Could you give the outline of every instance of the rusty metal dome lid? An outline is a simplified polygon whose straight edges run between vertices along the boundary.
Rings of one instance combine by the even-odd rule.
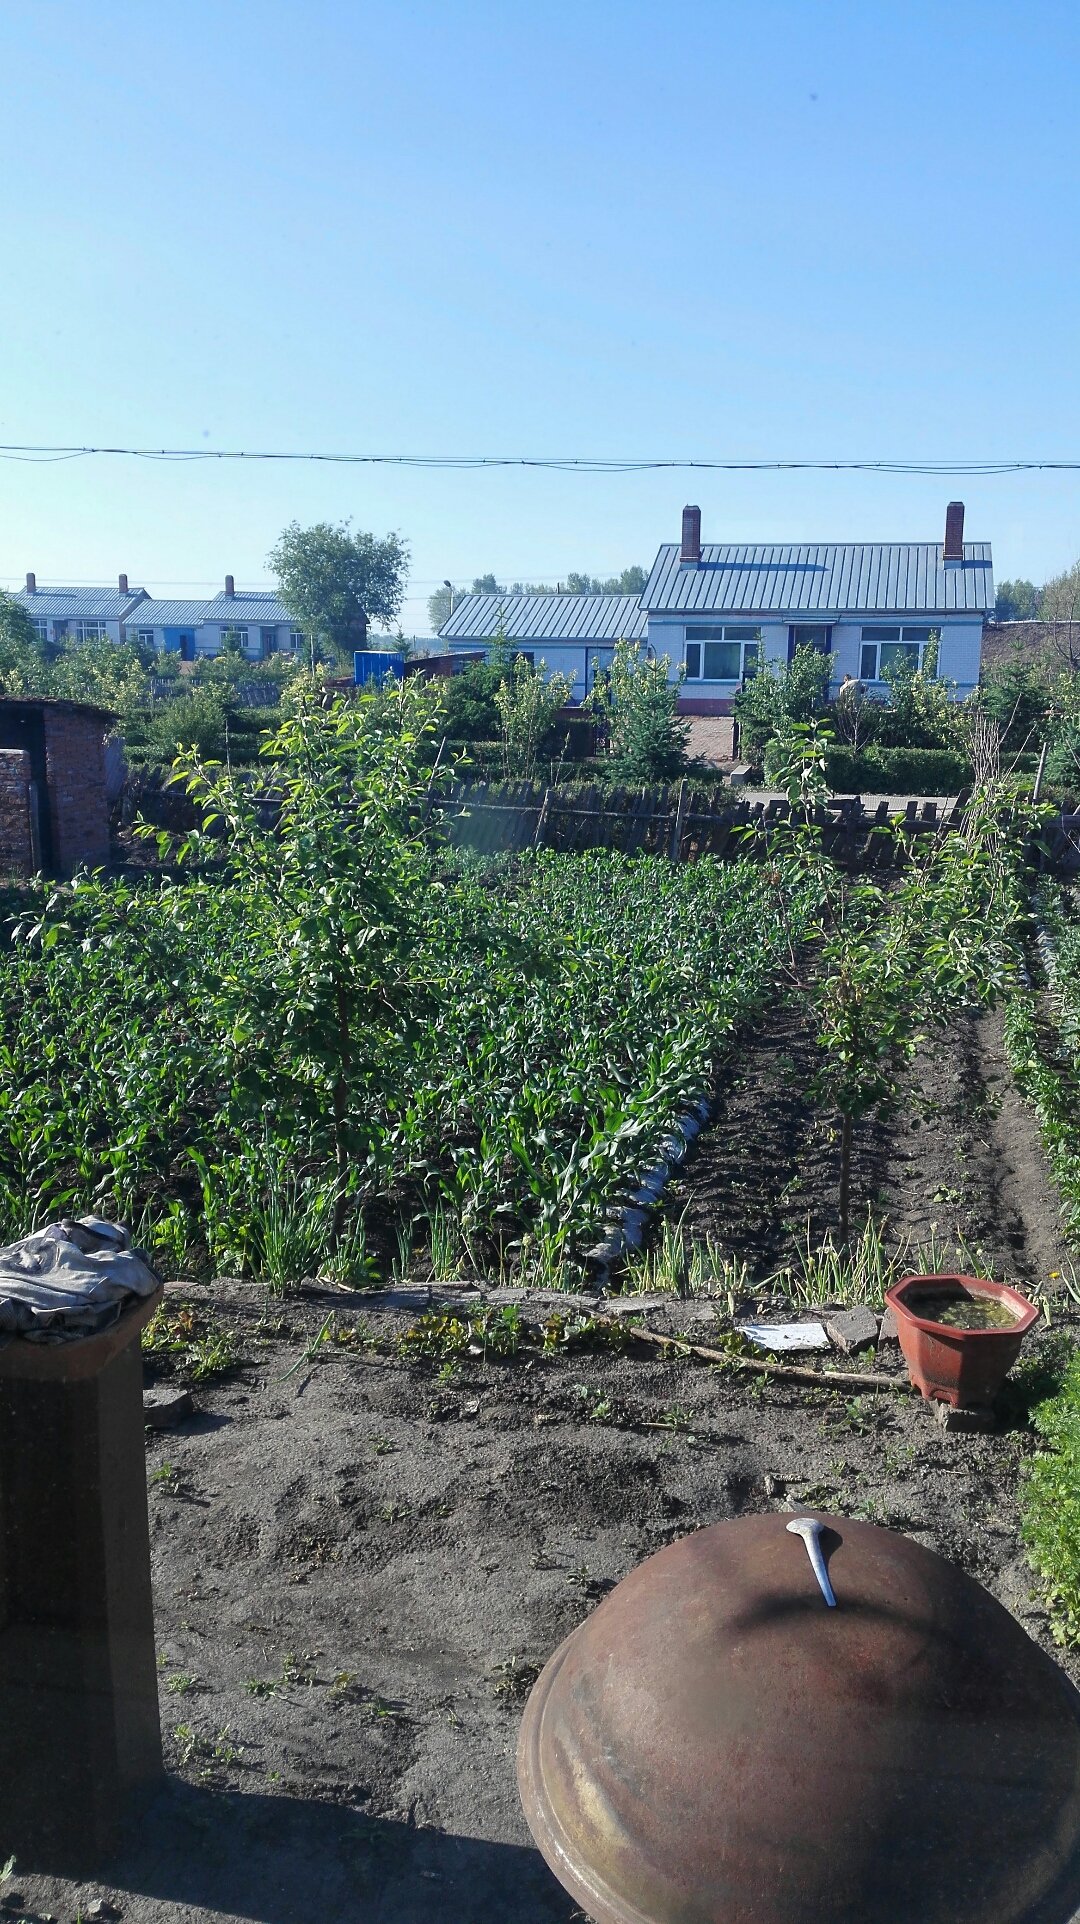
[[[723,1522],[679,1540],[631,1572],[553,1654],[530,1695],[519,1740],[518,1781],[529,1827],[554,1872],[597,1924],[1017,1924],[1062,1924],[1080,1899],[1080,1701],[1064,1674],[982,1587],[949,1562],[897,1533],[841,1518],[817,1517],[836,1608],[828,1607],[806,1549],[783,1514]]]

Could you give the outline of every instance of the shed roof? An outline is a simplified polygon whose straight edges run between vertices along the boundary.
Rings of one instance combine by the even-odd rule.
[[[646,635],[646,616],[640,599],[632,595],[521,595],[471,594],[464,596],[438,634],[449,640],[490,640],[501,626],[508,638],[516,642],[613,642],[621,638],[636,639]]]
[[[31,616],[43,619],[108,620],[121,620],[146,597],[146,589],[138,588],[124,595],[100,586],[43,586],[31,594],[22,588],[14,597]]]
[[[269,590],[257,591],[239,591],[231,596],[221,593],[204,605],[205,611],[202,619],[206,622],[236,626],[250,624],[297,625],[277,595]]]
[[[94,704],[80,702],[63,698],[43,696],[9,697],[0,695],[0,712],[7,710],[42,711],[79,715],[106,721],[118,720],[117,711]]]
[[[206,600],[177,600],[146,598],[131,613],[131,625],[139,627],[195,627],[208,618],[206,611],[212,604]]]
[[[648,612],[855,613],[986,614],[994,608],[991,547],[989,543],[964,543],[963,561],[944,563],[940,543],[829,544],[703,544],[700,563],[681,563],[679,544],[662,545],[641,598]]]

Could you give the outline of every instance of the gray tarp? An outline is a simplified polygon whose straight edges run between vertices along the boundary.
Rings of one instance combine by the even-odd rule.
[[[62,1341],[94,1334],[115,1322],[130,1299],[150,1295],[160,1282],[140,1251],[132,1250],[130,1232],[123,1226],[90,1216],[52,1224],[0,1250],[0,1342],[15,1334],[36,1341]]]

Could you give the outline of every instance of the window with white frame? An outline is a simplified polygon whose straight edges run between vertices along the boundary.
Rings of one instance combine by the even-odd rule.
[[[742,624],[688,625],[685,631],[685,655],[686,677],[688,681],[716,681],[735,682],[751,678],[757,671],[760,658],[761,628]]]
[[[47,619],[32,619],[32,626],[38,639],[42,641],[48,641],[49,635],[49,624]]]
[[[107,626],[104,622],[80,620],[75,623],[76,639],[80,642],[107,638],[108,634]]]
[[[141,647],[153,649],[155,645],[155,632],[153,628],[141,628],[137,630],[138,643]]]
[[[291,630],[289,640],[291,648],[295,651],[303,649],[306,645],[305,638],[300,630]]]
[[[876,682],[884,679],[886,669],[900,662],[907,662],[914,670],[921,667],[926,647],[939,631],[928,627],[904,625],[862,626],[861,634],[860,679],[865,682]]]
[[[223,627],[221,631],[221,646],[224,651],[246,651],[248,643],[248,631],[246,627]]]

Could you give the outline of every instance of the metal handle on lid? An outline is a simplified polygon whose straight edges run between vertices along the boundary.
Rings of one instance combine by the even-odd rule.
[[[808,1517],[794,1517],[786,1526],[788,1531],[802,1538],[812,1567],[826,1604],[831,1608],[836,1608],[837,1601],[830,1582],[820,1544],[820,1539],[825,1527],[815,1519]]]

